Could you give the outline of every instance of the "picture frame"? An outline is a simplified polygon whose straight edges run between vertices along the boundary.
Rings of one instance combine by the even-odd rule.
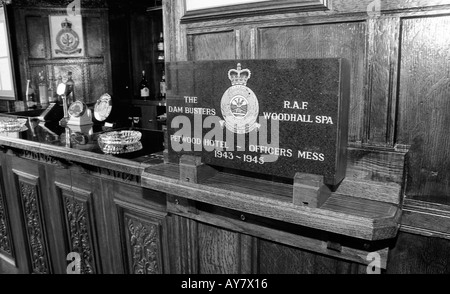
[[[82,20],[82,16],[80,15],[73,16],[65,15],[61,15],[53,16],[49,16],[51,45],[51,58],[64,58],[85,57],[84,39]]]
[[[210,1],[192,0],[185,0],[185,13],[181,20],[182,23],[201,21],[206,21],[211,19],[230,18],[246,16],[252,16],[276,13],[292,13],[304,11],[321,10],[331,10],[331,0],[230,0],[214,0]]]

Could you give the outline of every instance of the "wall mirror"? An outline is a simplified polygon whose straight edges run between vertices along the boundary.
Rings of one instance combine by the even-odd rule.
[[[15,100],[15,87],[13,69],[11,44],[10,39],[10,34],[8,24],[8,19],[6,11],[6,5],[0,2],[0,100]]]
[[[182,22],[204,21],[210,19],[237,17],[243,16],[273,13],[295,12],[313,10],[326,10],[330,9],[330,0],[212,0],[208,1],[198,0],[185,0],[185,10],[186,12],[182,19]]]

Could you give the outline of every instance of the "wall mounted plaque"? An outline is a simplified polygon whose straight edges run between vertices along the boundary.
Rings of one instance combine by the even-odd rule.
[[[278,59],[276,60],[239,60],[168,63],[168,74],[167,121],[169,141],[169,159],[174,162],[183,154],[201,155],[203,163],[212,165],[289,178],[293,178],[297,172],[308,173],[324,176],[326,185],[338,185],[345,177],[348,124],[350,74],[348,62],[343,59]]]
[[[59,58],[82,57],[84,56],[84,42],[82,22],[82,15],[74,16],[63,15],[65,16],[49,16],[50,22],[51,41],[52,53],[52,58]]]

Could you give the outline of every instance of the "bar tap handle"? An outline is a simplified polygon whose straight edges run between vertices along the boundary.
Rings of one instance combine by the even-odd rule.
[[[61,98],[63,103],[64,117],[65,118],[67,118],[69,116],[68,113],[68,109],[66,91],[66,84],[62,83],[60,83],[57,88],[57,93]]]
[[[68,110],[67,97],[64,93],[62,96],[61,94],[61,97],[63,104],[64,118],[68,118],[69,117]]]

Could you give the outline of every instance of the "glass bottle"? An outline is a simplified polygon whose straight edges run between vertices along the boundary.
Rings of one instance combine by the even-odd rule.
[[[28,108],[34,107],[36,105],[35,98],[35,91],[33,87],[32,88],[31,80],[27,80],[26,96],[25,101],[26,99],[26,104]]]
[[[53,80],[52,76],[49,76],[48,81],[48,99],[49,103],[55,103],[57,100],[55,96],[55,92],[53,86],[54,78]]]
[[[150,95],[150,93],[147,79],[146,78],[146,74],[144,69],[142,72],[142,76],[141,80],[139,84],[140,93],[140,97],[143,99],[148,99]]]
[[[160,62],[164,62],[165,59],[164,52],[162,51],[158,53],[157,61]]]
[[[40,72],[39,73],[39,101],[42,108],[46,108],[47,107],[49,102],[48,93],[48,89],[47,85],[45,81],[44,72],[42,71]]]
[[[74,89],[75,85],[73,80],[72,77],[72,72],[68,72],[68,79],[66,82],[66,94],[68,106],[69,104],[75,101]]]
[[[165,76],[165,72],[163,69],[162,73],[162,77],[160,83],[160,99],[165,99],[166,97],[166,83]]]
[[[160,51],[164,51],[164,43],[163,32],[161,32],[160,35],[157,45],[157,50]]]

